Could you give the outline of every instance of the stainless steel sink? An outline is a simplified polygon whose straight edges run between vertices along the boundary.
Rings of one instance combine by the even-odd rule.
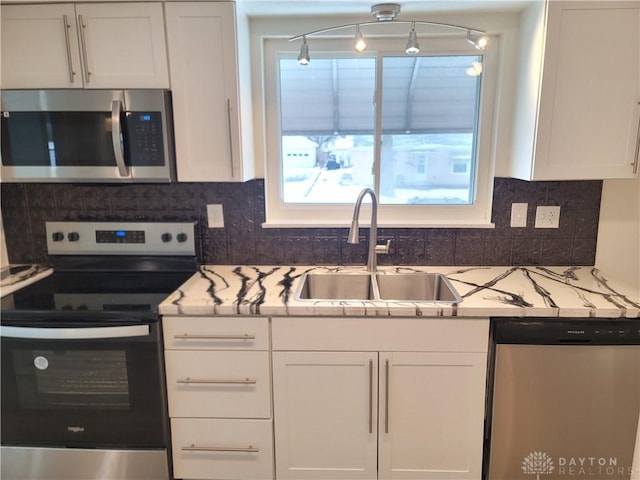
[[[444,302],[460,302],[461,298],[449,281],[444,275],[435,273],[399,273],[381,274],[379,273],[375,275],[380,298],[382,300],[415,301]]]
[[[375,298],[373,290],[372,276],[367,273],[307,273],[302,278],[300,287],[295,295],[296,299],[309,300],[369,300]]]
[[[351,273],[337,272],[335,273],[308,273],[304,275],[294,297],[297,300],[333,300],[337,301],[360,300],[431,302],[438,302],[457,303],[461,301],[460,296],[444,275],[433,273],[368,273]]]

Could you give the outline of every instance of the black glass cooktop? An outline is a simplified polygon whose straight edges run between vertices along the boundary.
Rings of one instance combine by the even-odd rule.
[[[157,316],[158,305],[170,294],[179,288],[193,273],[192,271],[178,272],[56,272],[45,278],[2,298],[1,303],[2,323],[6,324],[11,318],[39,317],[51,319],[60,318],[94,317],[135,318],[148,319]]]

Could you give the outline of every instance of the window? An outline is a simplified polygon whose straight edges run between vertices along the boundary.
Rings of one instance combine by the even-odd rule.
[[[379,203],[379,224],[392,226],[449,225],[489,225],[492,167],[490,141],[497,41],[492,41],[491,51],[480,53],[460,38],[420,39],[421,52],[417,56],[401,54],[406,40],[372,39],[364,55],[353,52],[350,39],[313,39],[311,64],[303,67],[297,64],[298,46],[283,40],[267,40],[265,57],[268,106],[267,111],[267,226],[306,225],[343,225],[348,219],[358,193],[367,186],[376,190]],[[473,75],[479,63],[484,67],[482,75]]]

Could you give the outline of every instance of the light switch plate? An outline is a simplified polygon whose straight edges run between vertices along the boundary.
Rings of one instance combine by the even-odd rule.
[[[560,206],[538,206],[536,210],[535,228],[559,228]]]
[[[528,203],[512,203],[511,218],[510,227],[527,227],[527,215]]]
[[[208,228],[224,228],[223,205],[221,204],[208,204],[207,208]]]

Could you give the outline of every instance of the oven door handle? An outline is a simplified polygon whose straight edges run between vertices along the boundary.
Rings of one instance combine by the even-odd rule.
[[[134,325],[130,326],[101,327],[79,328],[49,328],[27,327],[5,326],[0,326],[0,337],[28,339],[43,339],[62,340],[85,339],[98,339],[121,338],[145,336],[149,336],[150,330],[149,325]]]

